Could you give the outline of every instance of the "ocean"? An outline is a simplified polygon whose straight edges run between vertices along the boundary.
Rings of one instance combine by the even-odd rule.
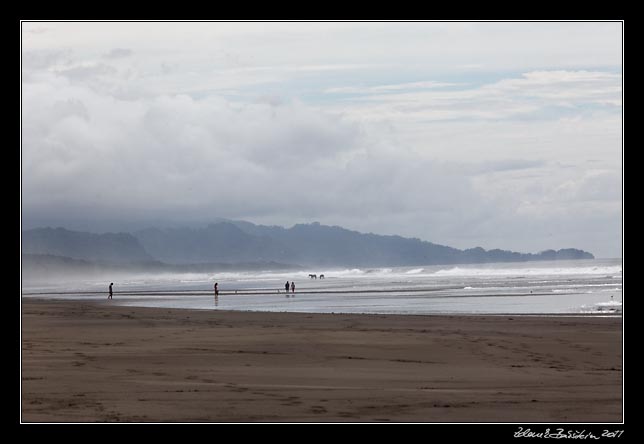
[[[114,282],[114,297],[109,303],[128,306],[221,310],[267,311],[276,312],[400,314],[418,315],[435,314],[520,314],[559,315],[563,314],[621,316],[623,312],[623,272],[622,259],[596,259],[573,261],[536,261],[532,262],[375,268],[313,268],[303,271],[251,271],[245,272],[144,274],[123,276],[105,280],[70,279],[35,286],[23,283],[22,297],[82,300],[107,300],[109,282]],[[295,293],[285,293],[284,283],[295,281]],[[218,282],[219,296],[214,298],[213,285]],[[324,274],[324,279],[308,277],[311,273]]]

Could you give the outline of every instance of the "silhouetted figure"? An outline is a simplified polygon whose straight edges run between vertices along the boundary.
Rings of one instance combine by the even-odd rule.
[[[109,292],[108,299],[112,299],[113,291],[112,289],[113,283],[110,283],[109,286]]]
[[[295,283],[293,282],[291,282],[290,286],[292,294],[293,293],[295,292]]]
[[[215,296],[218,296],[219,295],[218,284],[219,283],[215,283],[214,286],[214,290]]]
[[[320,274],[319,278],[322,279],[326,278],[325,277],[324,274]]]
[[[285,289],[287,293],[288,293],[290,286],[289,282],[288,280],[285,284]]]

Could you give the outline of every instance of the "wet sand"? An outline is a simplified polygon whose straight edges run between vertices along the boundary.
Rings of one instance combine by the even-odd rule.
[[[424,422],[589,422],[606,423],[622,421],[622,319],[596,317],[444,316],[361,315],[240,312],[121,307],[109,302],[50,301],[22,298],[22,422]]]

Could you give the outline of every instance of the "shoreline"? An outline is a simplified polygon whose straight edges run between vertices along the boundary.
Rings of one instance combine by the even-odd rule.
[[[118,300],[112,304],[125,307],[178,310],[212,311],[223,312],[266,313],[320,314],[364,315],[411,316],[428,316],[477,317],[505,317],[509,316],[518,317],[595,317],[622,318],[624,312],[608,310],[604,311],[572,312],[567,313],[549,312],[501,312],[497,313],[451,312],[444,311],[440,312],[371,312],[327,311],[301,311],[249,309],[229,309],[214,307],[170,307],[143,305],[137,305],[129,303],[123,303],[123,300]],[[98,304],[106,303],[105,298],[96,298],[92,299],[82,298],[66,298],[53,296],[43,297],[45,295],[77,295],[98,294],[105,295],[104,291],[96,292],[65,292],[55,293],[51,292],[31,293],[22,293],[22,300],[69,302],[84,302]],[[137,293],[115,293],[116,296],[131,295],[138,296]],[[230,293],[222,296],[244,296],[244,294],[239,294]],[[199,296],[211,296],[200,292]],[[142,296],[150,296],[149,293]],[[299,294],[307,294],[303,292]]]
[[[114,305],[106,301],[48,300],[23,296],[21,326],[22,422],[473,422],[623,422],[622,316],[456,315],[359,314],[232,311],[138,307]]]
[[[191,307],[172,307],[150,306],[127,304],[122,304],[119,300],[111,306],[118,306],[128,308],[134,308],[168,310],[180,310],[231,313],[277,313],[311,315],[341,315],[364,316],[400,316],[409,317],[413,316],[426,317],[455,317],[462,318],[473,317],[477,318],[494,317],[536,317],[540,318],[555,317],[559,318],[563,317],[578,318],[622,318],[622,312],[599,312],[601,311],[582,313],[549,313],[545,312],[541,313],[519,313],[515,312],[499,313],[472,313],[450,312],[414,313],[384,313],[346,312],[342,311],[326,312],[302,311],[280,311],[240,309],[201,308]],[[54,302],[86,302],[92,304],[100,304],[107,303],[102,300],[62,298],[50,297],[44,298],[30,295],[26,295],[31,301]]]

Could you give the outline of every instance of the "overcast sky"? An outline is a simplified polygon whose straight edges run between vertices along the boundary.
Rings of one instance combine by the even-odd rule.
[[[499,248],[525,252],[572,247],[587,250],[599,257],[622,257],[622,22],[298,22],[189,23],[171,22],[22,22],[22,228],[49,225],[100,232],[166,224],[206,224],[219,217],[287,227],[312,221],[380,234],[399,234],[459,248]]]

